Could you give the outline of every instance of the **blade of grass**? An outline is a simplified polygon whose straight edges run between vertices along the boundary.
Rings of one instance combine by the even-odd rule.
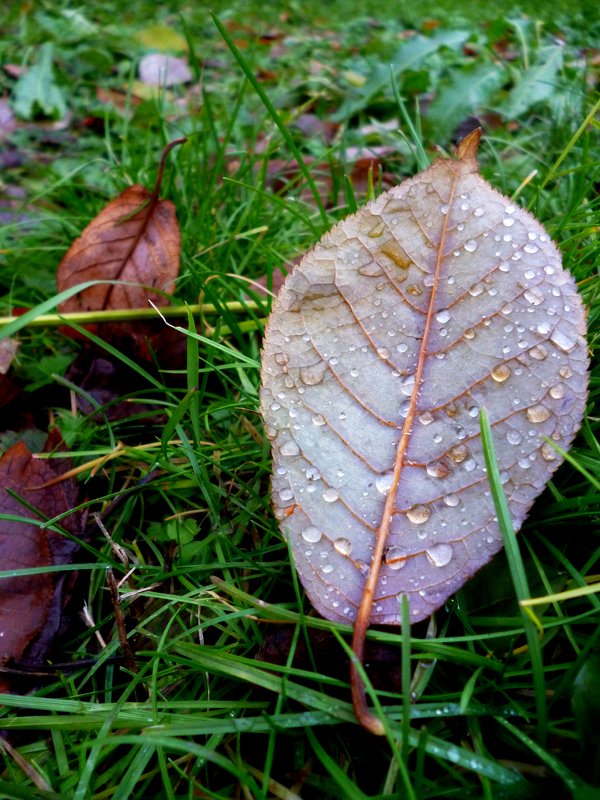
[[[322,225],[325,230],[329,225],[328,216],[315,183],[301,154],[283,121],[264,90],[254,74],[250,66],[217,16],[213,12],[211,15],[216,26],[232,54],[265,107],[269,115],[279,130],[283,138],[297,162],[299,168],[313,196],[321,217]]]
[[[505,719],[495,719],[498,723],[515,737],[533,753],[559,777],[571,792],[573,797],[577,797],[579,792],[583,792],[587,790],[595,791],[589,787],[574,773],[545,748],[541,746],[520,729]],[[590,798],[594,795],[590,794]]]
[[[503,489],[495,451],[492,433],[486,408],[482,408],[480,414],[480,424],[483,450],[490,486],[515,592],[519,603],[531,598],[525,569]],[[547,716],[546,688],[542,653],[537,629],[528,611],[521,606],[523,626],[527,640],[535,692],[537,719],[536,732],[539,741],[542,745],[546,741],[548,714]]]
[[[407,142],[413,151],[419,170],[425,170],[429,166],[430,162],[423,146],[422,136],[415,126],[412,120],[401,95],[392,64],[390,66],[390,77],[393,93],[400,112],[405,124],[409,131],[410,137],[406,137]]]

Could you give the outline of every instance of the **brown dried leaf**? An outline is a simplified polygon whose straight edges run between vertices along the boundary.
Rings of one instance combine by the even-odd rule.
[[[63,577],[48,573],[0,579],[0,667],[13,660],[21,660],[26,652],[29,660],[35,650],[34,660],[43,657],[60,625],[62,613],[64,582]],[[75,479],[68,479],[47,487],[44,485],[63,474],[70,466],[68,460],[35,459],[24,443],[17,443],[0,458],[0,513],[32,518],[50,518],[69,510],[76,504],[77,487]],[[3,570],[45,567],[70,561],[77,545],[65,537],[31,523],[3,520],[0,529],[0,563]],[[72,532],[77,532],[79,516],[75,515],[66,519],[62,525]],[[45,450],[50,451],[59,444],[60,437],[55,434],[49,437]],[[0,692],[9,691],[10,682],[0,674]],[[38,516],[8,491],[14,492],[38,511]]]
[[[366,624],[400,624],[400,598],[409,598],[411,622],[426,618],[503,546],[487,479],[479,428],[479,409],[488,411],[509,506],[517,529],[562,459],[544,437],[566,450],[580,425],[585,406],[587,375],[584,310],[573,280],[562,268],[559,254],[539,222],[488,185],[477,173],[478,131],[462,141],[458,160],[440,159],[422,173],[387,192],[333,228],[288,277],[269,320],[263,350],[261,404],[274,459],[273,502],[283,532],[291,541],[297,570],[314,607],[328,619]]]
[[[179,271],[180,233],[174,205],[169,200],[159,200],[157,194],[137,184],[127,189],[105,207],[68,249],[58,268],[57,283],[59,292],[79,283],[91,280],[114,280],[130,282],[139,285],[101,285],[90,287],[61,304],[61,312],[88,311],[107,309],[145,307],[150,299],[157,305],[165,305],[168,299],[147,287],[155,287],[162,292],[171,293]]]

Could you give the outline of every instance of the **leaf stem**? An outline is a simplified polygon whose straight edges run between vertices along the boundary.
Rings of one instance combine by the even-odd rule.
[[[169,142],[164,148],[162,152],[158,168],[154,187],[152,191],[152,198],[157,199],[159,195],[164,173],[164,169],[167,157],[173,148],[188,141],[186,137],[180,137]]]

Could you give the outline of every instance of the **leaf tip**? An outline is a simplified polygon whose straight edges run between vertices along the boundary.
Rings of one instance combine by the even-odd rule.
[[[457,150],[458,159],[465,162],[472,162],[477,163],[477,153],[482,134],[482,130],[479,126],[471,132],[460,141]]]

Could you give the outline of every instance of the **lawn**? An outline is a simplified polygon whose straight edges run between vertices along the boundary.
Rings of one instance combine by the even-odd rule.
[[[281,798],[487,798],[596,798],[600,792],[600,583],[598,415],[596,411],[600,154],[598,136],[599,24],[592,4],[555,3],[539,12],[531,2],[492,17],[485,4],[364,2],[347,15],[348,3],[273,3],[212,3],[179,3],[155,4],[134,0],[124,8],[109,0],[77,6],[67,3],[9,3],[0,48],[0,477],[9,489],[0,508],[1,597],[0,622],[24,637],[0,666],[0,798]],[[482,175],[493,187],[536,217],[555,241],[587,307],[591,371],[587,415],[567,458],[533,506],[516,540],[505,530],[509,547],[443,603],[431,618],[410,626],[374,626],[366,636],[367,697],[385,723],[383,737],[372,736],[355,722],[349,679],[351,626],[319,617],[308,600],[270,504],[271,450],[259,410],[261,344],[266,320],[282,278],[329,228],[375,196],[419,172],[476,127],[484,130],[478,156]],[[170,276],[152,293],[103,284],[95,307],[78,305],[71,286],[80,281],[71,246],[93,219],[119,196],[113,218],[124,226],[145,213],[161,219],[175,245]],[[148,54],[173,55],[183,72],[166,85],[153,85]],[[28,528],[35,550],[15,553],[13,539],[24,517],[36,519]],[[131,283],[154,283],[153,274],[142,271]],[[165,246],[158,234],[150,256],[162,256]],[[128,189],[138,199],[126,208],[122,197]]]

